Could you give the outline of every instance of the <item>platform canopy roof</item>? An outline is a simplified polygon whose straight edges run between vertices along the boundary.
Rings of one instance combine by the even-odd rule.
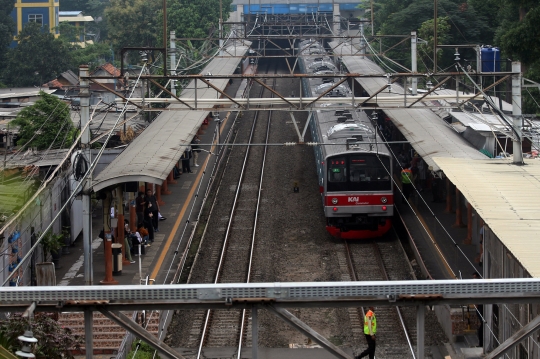
[[[540,254],[540,212],[538,204],[540,203],[540,160],[536,159],[525,160],[525,165],[513,165],[511,159],[474,160],[450,158],[433,158],[448,177],[457,187],[493,232],[529,273],[534,278],[540,278],[540,263],[538,259]]]
[[[435,157],[444,157],[474,159],[483,159],[488,158],[476,149],[436,114],[421,102],[411,108],[388,109],[383,110],[410,143],[416,151],[435,172],[441,169],[433,159]],[[350,73],[357,73],[362,75],[375,74],[385,74],[384,70],[365,56],[343,56],[342,61]],[[374,78],[360,77],[356,79],[365,90],[371,95],[388,85],[388,80],[384,78]],[[340,44],[332,41],[330,45],[333,49],[334,54],[338,56],[342,55],[358,54],[358,49],[349,43]],[[387,89],[380,94],[385,97],[396,96],[395,107],[403,106],[403,87],[393,83],[389,93]],[[385,101],[385,105],[390,104]]]
[[[181,104],[174,104],[169,107],[170,111],[163,111],[115,160],[93,179],[92,188],[96,191],[121,183],[140,181],[161,185],[176,164],[207,116],[209,111],[186,110],[174,111],[175,108],[186,107]],[[231,45],[222,52],[224,57],[214,58],[199,74],[226,75],[233,74],[241,60],[238,56],[242,56],[248,51],[249,43]],[[202,82],[193,80],[181,94],[181,98],[195,98],[195,83],[197,83],[197,98],[220,98],[220,93]],[[210,79],[212,84],[223,91],[228,83],[228,79]]]

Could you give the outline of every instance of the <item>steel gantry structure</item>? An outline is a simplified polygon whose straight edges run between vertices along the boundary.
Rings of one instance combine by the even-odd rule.
[[[216,310],[251,309],[256,313],[259,309],[267,310],[307,336],[338,358],[351,358],[347,354],[289,312],[287,308],[354,307],[365,306],[417,306],[417,358],[424,359],[424,319],[426,306],[446,304],[452,305],[506,303],[536,303],[540,301],[540,279],[492,279],[488,280],[428,280],[424,281],[352,282],[211,284],[94,287],[90,286],[76,287],[5,287],[0,292],[0,310],[5,312],[24,311],[31,306],[34,311],[53,312],[90,312],[99,311],[125,329],[144,339],[166,358],[183,358],[176,351],[151,335],[120,311],[151,310],[212,309]],[[540,318],[535,318],[492,352],[487,358],[497,358],[540,328]],[[258,326],[255,319],[252,325],[253,339],[258,337]],[[87,336],[92,333],[92,320],[86,320]],[[253,350],[256,356],[257,345],[253,345]],[[86,319],[93,317],[89,314]]]

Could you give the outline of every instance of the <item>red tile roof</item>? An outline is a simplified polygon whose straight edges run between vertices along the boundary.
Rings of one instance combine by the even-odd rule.
[[[42,87],[54,88],[61,89],[63,88],[63,84],[57,79],[53,79],[55,80],[50,81],[45,84],[42,85]]]
[[[120,76],[120,70],[116,68],[116,67],[109,63],[107,63],[99,67],[104,70],[113,76]]]

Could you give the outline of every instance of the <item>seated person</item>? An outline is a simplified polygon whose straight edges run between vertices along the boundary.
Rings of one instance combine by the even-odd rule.
[[[138,230],[138,232],[142,238],[142,243],[146,246],[150,246],[149,241],[149,233],[144,224],[145,223],[139,223]]]

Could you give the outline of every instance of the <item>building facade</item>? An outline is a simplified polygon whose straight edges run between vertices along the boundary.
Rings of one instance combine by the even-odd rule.
[[[12,43],[12,47],[16,45],[16,36],[28,22],[36,22],[47,28],[52,33],[56,36],[59,36],[58,28],[59,20],[59,0],[14,0],[14,8],[11,14],[16,26],[16,32],[14,35],[14,40]]]

